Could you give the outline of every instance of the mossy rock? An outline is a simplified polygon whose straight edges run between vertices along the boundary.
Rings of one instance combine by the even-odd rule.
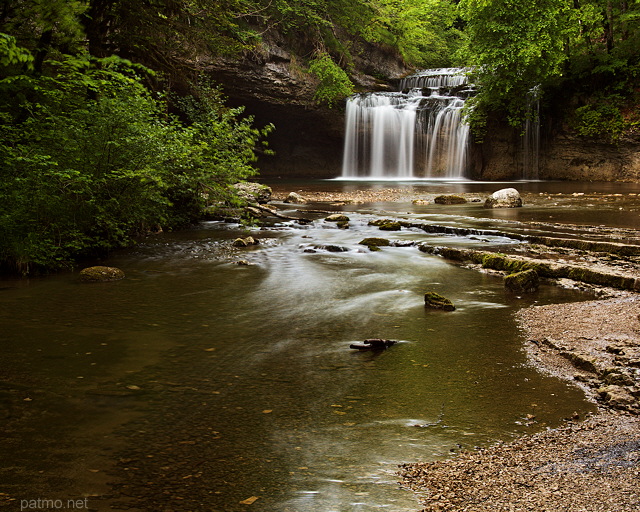
[[[505,277],[505,288],[516,293],[531,293],[537,290],[539,286],[539,276],[537,271],[533,269],[529,269],[511,274]]]
[[[375,226],[379,227],[380,226],[387,223],[394,222],[394,220],[386,218],[381,218],[383,219],[378,219],[370,220],[368,223],[369,226]]]
[[[434,198],[434,203],[444,205],[464,204],[467,203],[467,199],[459,195],[451,195],[439,195]]]
[[[99,266],[94,266],[92,267],[87,267],[80,271],[80,280],[83,282],[104,282],[117,281],[122,279],[125,277],[125,273],[120,269],[115,267]]]
[[[343,214],[332,214],[328,216],[327,216],[324,220],[328,222],[334,222],[338,223],[347,222],[350,220],[349,217]]]
[[[394,221],[390,221],[379,225],[379,229],[381,230],[388,231],[397,231],[401,230],[402,226],[400,222]]]
[[[239,197],[251,203],[255,203],[264,204],[268,203],[272,195],[272,189],[266,185],[253,182],[241,182],[233,185],[233,187]]]
[[[452,301],[441,295],[435,292],[426,292],[424,298],[425,302],[425,306],[434,309],[438,309],[446,311],[454,311],[455,307]]]
[[[368,247],[371,251],[375,251],[380,250],[380,247],[386,246],[390,246],[391,242],[387,239],[383,238],[371,237],[370,238],[366,238],[359,242],[360,245],[364,245]]]

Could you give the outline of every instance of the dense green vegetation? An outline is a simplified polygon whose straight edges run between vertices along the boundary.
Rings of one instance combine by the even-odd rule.
[[[471,103],[473,123],[477,133],[481,133],[488,115],[504,115],[513,126],[519,126],[528,114],[527,105],[533,88],[555,102],[550,106],[556,109],[563,108],[573,127],[579,134],[614,141],[624,132],[637,129],[640,119],[636,108],[640,101],[640,3],[636,0],[542,0],[535,2],[516,0],[460,0],[460,13],[464,21],[467,46],[462,51],[467,63],[475,66],[475,79],[481,87],[480,93]]]
[[[527,99],[534,86],[550,106],[569,105],[564,115],[579,135],[614,141],[639,126],[640,0],[631,0],[271,0],[0,0],[0,267],[24,273],[65,266],[79,256],[93,255],[129,244],[137,235],[194,222],[205,203],[232,199],[229,185],[255,174],[254,161],[271,127],[257,127],[241,110],[228,107],[221,91],[202,77],[202,63],[218,56],[262,60],[274,38],[290,51],[295,65],[318,83],[314,101],[334,107],[355,89],[351,80],[358,55],[367,43],[398,52],[408,65],[419,68],[461,65],[470,66],[481,91],[474,99],[470,119],[478,135],[492,115],[518,126],[529,114]]]

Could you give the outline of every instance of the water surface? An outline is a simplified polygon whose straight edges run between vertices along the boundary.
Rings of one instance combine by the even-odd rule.
[[[593,409],[578,389],[538,371],[528,363],[512,314],[526,304],[588,299],[578,293],[547,286],[528,298],[506,294],[501,278],[467,269],[409,247],[394,247],[372,252],[357,243],[366,236],[381,236],[379,229],[366,225],[376,211],[390,205],[365,205],[350,213],[350,229],[342,230],[318,217],[309,227],[286,223],[248,231],[240,226],[210,222],[191,230],[152,236],[133,250],[117,254],[103,263],[122,267],[128,278],[116,283],[81,285],[75,272],[27,281],[4,280],[0,298],[4,418],[2,492],[15,499],[88,497],[92,509],[190,510],[332,512],[385,510],[402,512],[420,509],[414,494],[397,487],[397,464],[443,458],[457,451],[490,444],[561,423],[564,418]],[[450,237],[410,230],[382,235],[399,240],[483,247],[514,242],[507,239]],[[406,216],[455,223],[478,222],[477,210],[416,210],[407,204],[394,206]],[[375,353],[350,350],[349,344],[372,336],[400,341],[389,350]],[[458,308],[452,313],[424,309],[423,294],[431,289],[449,297]],[[232,248],[232,239],[250,234],[261,242],[250,248]]]

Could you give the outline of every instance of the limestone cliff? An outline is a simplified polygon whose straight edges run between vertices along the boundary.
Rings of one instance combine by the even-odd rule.
[[[615,143],[584,138],[577,135],[565,126],[542,128],[537,177],[544,180],[611,181],[640,181],[640,138],[632,135],[625,136]],[[500,122],[494,121],[483,144],[472,144],[471,151],[472,179],[495,180],[533,178],[523,168],[522,138],[517,131]]]
[[[261,156],[258,165],[264,177],[294,177],[327,178],[339,175],[341,165],[344,128],[344,104],[331,108],[316,104],[313,98],[318,80],[307,71],[307,59],[314,51],[307,41],[288,39],[276,32],[265,33],[259,48],[238,58],[217,58],[201,64],[202,69],[220,83],[232,106],[245,105],[246,113],[255,117],[255,124],[259,126],[272,122],[277,129],[269,136],[269,147],[276,152],[275,156]],[[396,80],[410,71],[396,51],[388,47],[359,41],[353,44],[350,53],[353,63],[349,75],[358,89],[367,91],[389,89]]]

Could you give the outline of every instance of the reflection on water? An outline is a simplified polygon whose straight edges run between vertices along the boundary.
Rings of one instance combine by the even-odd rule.
[[[75,273],[26,282],[7,281],[0,295],[4,382],[0,397],[10,410],[3,422],[10,427],[30,425],[28,430],[12,432],[3,449],[13,462],[1,473],[10,495],[21,500],[34,491],[68,497],[91,495],[96,510],[138,495],[148,510],[248,510],[285,512],[412,511],[419,507],[414,495],[397,487],[395,472],[399,463],[442,458],[459,449],[485,445],[561,422],[562,418],[591,409],[578,390],[529,367],[512,315],[521,305],[585,298],[563,289],[545,287],[528,299],[506,295],[500,278],[459,267],[410,247],[391,247],[375,253],[357,244],[363,237],[380,235],[365,213],[352,212],[348,231],[320,219],[308,227],[276,226],[251,232],[262,244],[246,249],[233,248],[230,242],[244,230],[211,222],[196,230],[154,237],[133,251],[115,256],[108,263],[125,269],[127,280],[101,285],[79,285]],[[458,309],[450,313],[424,310],[423,293],[433,289],[452,299]],[[401,341],[385,352],[360,352],[349,349],[349,343],[375,337]],[[391,234],[387,237],[438,243],[444,237],[414,230]],[[447,243],[486,245],[494,241],[447,236]],[[344,252],[330,252],[316,247],[331,244],[345,248]],[[538,423],[527,425],[527,414],[534,414]],[[251,262],[248,266],[234,264],[239,258]]]

